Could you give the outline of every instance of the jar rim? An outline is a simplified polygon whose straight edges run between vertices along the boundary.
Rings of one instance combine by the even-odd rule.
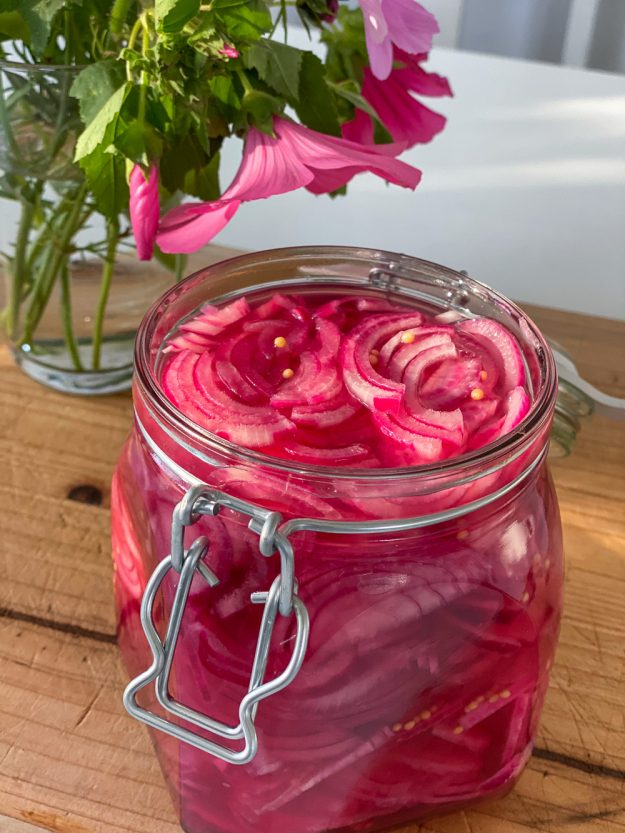
[[[536,437],[551,418],[557,395],[557,373],[551,349],[538,327],[523,310],[503,295],[486,284],[457,271],[433,262],[383,250],[337,246],[303,246],[278,248],[242,254],[213,264],[196,271],[172,287],[154,302],[144,317],[138,330],[135,346],[135,381],[146,400],[153,418],[163,420],[183,435],[192,437],[207,449],[216,449],[235,459],[237,463],[260,466],[275,472],[332,481],[339,479],[371,484],[392,481],[399,482],[416,478],[436,478],[457,475],[475,465],[486,468],[482,474],[498,470],[511,460],[517,458]],[[387,263],[401,264],[402,268],[418,267],[434,271],[488,297],[495,304],[518,316],[542,352],[544,359],[544,381],[527,414],[512,432],[478,449],[434,463],[405,467],[367,469],[348,467],[335,467],[287,460],[250,449],[216,435],[192,421],[164,395],[151,361],[151,331],[162,309],[168,306],[191,284],[199,279],[206,280],[225,268],[239,269],[270,261],[294,261],[321,256],[346,260],[369,261],[373,269]],[[185,449],[199,456],[197,451],[185,444]],[[219,299],[207,298],[206,302]],[[255,286],[245,288],[253,291]]]

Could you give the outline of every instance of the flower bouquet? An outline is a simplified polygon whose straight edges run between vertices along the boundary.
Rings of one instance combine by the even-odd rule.
[[[151,2],[123,0],[0,0],[0,38],[2,42],[0,101],[0,195],[19,204],[20,218],[11,248],[5,257],[6,295],[3,324],[15,354],[27,372],[59,389],[92,392],[119,389],[130,382],[132,333],[147,305],[162,290],[154,274],[169,282],[183,273],[183,256],[204,246],[232,219],[242,203],[304,187],[316,194],[341,194],[355,174],[366,170],[396,185],[415,189],[421,172],[397,158],[409,146],[430,140],[444,127],[445,119],[425,106],[417,97],[451,95],[447,80],[422,68],[438,28],[434,16],[414,0],[362,0],[359,8],[339,7],[337,0],[209,0],[158,0]],[[138,260],[151,261],[133,322],[110,310],[111,290],[136,283],[136,258],[127,257],[133,242]],[[229,137],[243,138],[242,160],[234,180],[222,189],[219,179],[220,151]],[[311,35],[309,50],[288,44],[288,26],[298,18]],[[130,307],[122,291],[121,308]],[[86,284],[94,290],[85,300]]]

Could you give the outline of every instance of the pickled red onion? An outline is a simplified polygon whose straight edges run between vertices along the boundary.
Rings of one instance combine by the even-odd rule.
[[[341,296],[329,298],[311,293],[295,297],[277,294],[253,308],[243,297],[223,307],[205,305],[196,316],[186,319],[164,348],[170,355],[162,371],[162,386],[172,402],[198,424],[231,441],[294,461],[321,465],[370,467],[430,464],[491,443],[510,431],[526,416],[531,403],[525,388],[525,369],[519,345],[511,334],[495,320],[432,317],[411,308],[373,297]]]

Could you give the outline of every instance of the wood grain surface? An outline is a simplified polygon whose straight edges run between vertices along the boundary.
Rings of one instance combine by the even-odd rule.
[[[71,398],[45,389],[25,378],[2,348],[0,360],[0,833],[176,833],[180,830],[145,729],[125,715],[120,698],[126,680],[116,650],[109,547],[110,478],[119,449],[130,426],[131,404],[128,394],[92,399]],[[561,639],[536,751],[516,789],[505,799],[406,829],[403,833],[520,833],[539,830],[545,833],[625,833],[625,426],[596,416],[586,420],[571,457],[552,463],[563,515],[567,558],[566,603]],[[625,397],[625,323],[534,308],[529,310],[544,331],[569,348],[587,378],[610,393]]]

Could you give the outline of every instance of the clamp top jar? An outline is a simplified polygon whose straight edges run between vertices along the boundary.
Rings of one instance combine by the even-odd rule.
[[[157,750],[187,831],[320,833],[329,830],[379,830],[499,794],[512,786],[530,754],[556,643],[561,602],[562,552],[557,505],[545,459],[557,388],[553,359],[540,332],[518,308],[490,289],[456,272],[412,258],[367,250],[320,248],[282,250],[244,256],[197,273],[167,293],[146,316],[137,340],[134,431],[122,452],[113,488],[113,535],[121,650],[134,680],[125,694],[128,710],[152,727]],[[226,350],[227,333],[249,326],[241,340],[249,347],[252,332],[257,362],[233,362],[251,373],[269,349],[284,349],[278,298],[296,299],[303,309],[331,304],[348,317],[333,322],[347,340],[365,322],[348,318],[353,309],[389,318],[383,341],[364,341],[371,364],[391,365],[396,347],[412,347],[443,329],[486,318],[513,336],[522,360],[527,406],[480,445],[451,453],[452,424],[444,420],[426,433],[415,457],[400,456],[402,433],[385,387],[369,404],[382,407],[383,439],[351,443],[369,448],[377,459],[337,455],[340,397],[322,360],[309,384],[329,384],[325,401],[297,403],[292,357],[275,358],[275,369],[286,381],[275,418],[238,390],[234,398],[242,402],[223,423],[225,379],[202,354]],[[421,399],[456,395],[440,368],[452,369],[449,352],[433,353],[420,390]],[[342,345],[339,367],[348,391],[368,397],[358,374],[349,378],[349,346]],[[505,375],[505,367],[477,366],[469,353],[461,356],[463,373]],[[438,322],[430,333],[410,329],[419,316]],[[279,419],[305,427],[294,440]],[[201,392],[194,398],[186,385],[188,367]],[[471,386],[475,405],[492,397]],[[223,326],[224,309],[242,313]],[[485,426],[507,414],[493,411]]]

